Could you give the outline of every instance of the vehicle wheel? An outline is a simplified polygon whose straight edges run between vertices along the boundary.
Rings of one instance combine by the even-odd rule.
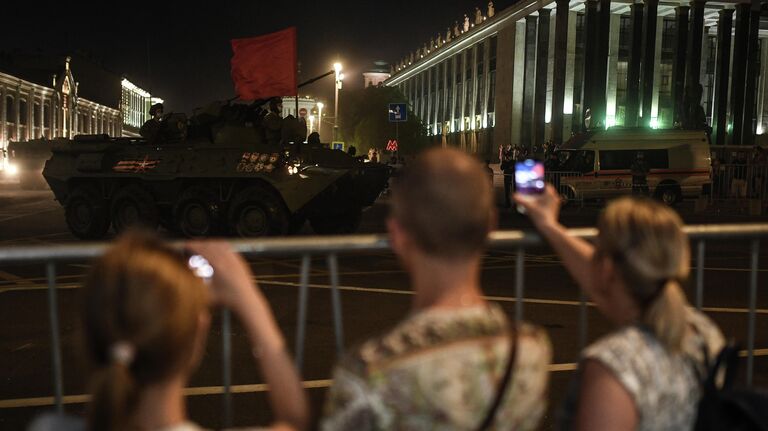
[[[318,234],[324,235],[337,234],[348,234],[356,232],[360,224],[362,216],[362,209],[354,209],[348,211],[343,214],[332,216],[316,216],[309,219],[312,229]]]
[[[216,194],[213,190],[202,187],[193,186],[184,190],[177,200],[174,206],[174,224],[180,234],[189,237],[198,237],[214,235],[219,232],[221,211]]]
[[[561,202],[561,207],[564,208],[574,204],[575,196],[573,192],[569,187],[565,187],[558,191]]]
[[[106,201],[99,194],[95,188],[84,186],[74,189],[69,195],[66,200],[65,206],[65,216],[66,222],[71,232],[77,237],[81,239],[100,239],[105,235],[109,228],[108,206]]]
[[[663,186],[659,186],[655,193],[655,198],[669,206],[673,206],[682,199],[680,188],[679,187],[670,185]]]
[[[138,186],[130,185],[123,188],[116,192],[112,200],[111,207],[111,213],[113,226],[116,232],[121,232],[128,228],[138,226],[150,229],[156,229],[159,223],[159,213],[153,196],[146,190]]]
[[[289,214],[281,199],[273,193],[259,186],[251,186],[237,193],[230,203],[229,219],[232,230],[238,235],[244,237],[257,237],[279,235],[283,235],[288,232],[289,222]]]

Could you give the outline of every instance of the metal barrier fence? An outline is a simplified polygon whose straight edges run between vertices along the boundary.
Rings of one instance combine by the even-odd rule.
[[[233,248],[247,257],[278,257],[301,256],[295,355],[297,368],[303,368],[311,256],[325,255],[331,283],[332,301],[332,315],[337,353],[344,350],[344,341],[337,255],[390,250],[386,235],[355,235],[353,236],[274,238],[255,240],[231,240]],[[63,412],[63,390],[59,312],[56,281],[56,267],[58,263],[88,260],[100,256],[109,245],[105,243],[86,243],[73,245],[17,246],[0,247],[0,265],[14,263],[44,263],[46,272],[52,352],[54,399],[57,411]],[[739,239],[750,241],[750,277],[748,303],[747,351],[746,380],[751,385],[753,378],[757,282],[760,239],[768,237],[768,224],[744,224],[740,225],[710,225],[688,226],[685,229],[692,243],[695,256],[695,284],[694,305],[701,310],[704,296],[704,261],[707,241]],[[492,249],[515,249],[515,320],[521,320],[524,315],[525,279],[525,248],[543,245],[542,239],[535,232],[511,231],[497,231],[490,234],[488,246]],[[225,311],[222,315],[222,364],[224,428],[232,425],[231,386],[231,316]],[[587,298],[581,293],[579,309],[579,345],[582,349],[587,343]],[[595,228],[569,229],[569,235],[589,240],[595,239],[597,232]],[[184,243],[178,242],[173,245],[181,249]]]
[[[581,177],[584,175],[580,172],[560,171],[545,171],[545,181],[550,184],[552,184],[563,199],[569,203],[576,203],[583,206],[583,195],[575,193],[573,189],[563,184],[561,180],[568,177]],[[497,183],[494,179],[494,187],[503,187],[503,179],[508,178],[512,181],[514,189],[514,174],[509,174],[499,173],[501,174],[493,174],[501,178],[501,183]]]
[[[734,164],[722,164],[713,167],[712,178],[711,199],[716,200],[739,199],[756,199],[765,201],[768,196],[768,166],[764,165]]]

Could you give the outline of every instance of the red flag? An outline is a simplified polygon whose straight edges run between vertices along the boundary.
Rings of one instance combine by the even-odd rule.
[[[296,27],[290,28],[258,37],[231,40],[233,55],[231,62],[231,73],[237,95],[244,100],[252,100],[283,96],[297,96]]]

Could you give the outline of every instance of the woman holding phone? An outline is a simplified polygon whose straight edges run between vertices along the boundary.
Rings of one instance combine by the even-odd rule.
[[[718,328],[706,316],[690,307],[681,288],[689,274],[690,249],[679,216],[669,208],[651,200],[626,197],[611,202],[600,216],[598,224],[599,233],[595,245],[569,235],[558,221],[560,201],[552,185],[547,187],[544,193],[535,197],[515,195],[515,201],[525,209],[535,226],[558,254],[569,272],[602,314],[616,326],[614,331],[590,345],[583,352],[575,383],[567,401],[561,425],[563,429],[599,431],[644,430],[666,431],[693,429],[700,392],[698,374],[705,371],[706,357],[713,357],[723,346],[723,338]]]
[[[269,306],[253,280],[253,275],[243,259],[224,242],[199,242],[188,245],[200,270],[201,260],[206,269],[196,274],[188,265],[188,259],[153,236],[129,233],[120,237],[114,245],[94,263],[84,287],[84,335],[88,357],[92,363],[91,389],[92,397],[88,410],[87,424],[80,424],[61,417],[42,418],[30,429],[196,431],[202,428],[188,420],[184,397],[184,389],[203,356],[210,322],[210,306],[228,307],[239,318],[253,348],[255,359],[269,388],[269,399],[275,419],[269,429],[290,430],[306,429],[308,421],[308,407],[300,380]],[[206,283],[198,276],[202,274],[211,279]]]

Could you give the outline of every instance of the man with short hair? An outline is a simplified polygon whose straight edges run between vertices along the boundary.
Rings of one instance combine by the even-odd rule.
[[[387,221],[391,247],[408,274],[414,295],[410,314],[385,334],[371,339],[347,353],[336,366],[321,427],[325,430],[412,429],[477,429],[484,423],[488,429],[534,430],[546,406],[546,393],[551,347],[544,331],[527,323],[510,324],[502,308],[486,301],[480,287],[481,263],[488,233],[496,226],[497,217],[491,187],[480,163],[468,155],[453,149],[432,149],[419,156],[395,183],[391,200],[391,214]]]

